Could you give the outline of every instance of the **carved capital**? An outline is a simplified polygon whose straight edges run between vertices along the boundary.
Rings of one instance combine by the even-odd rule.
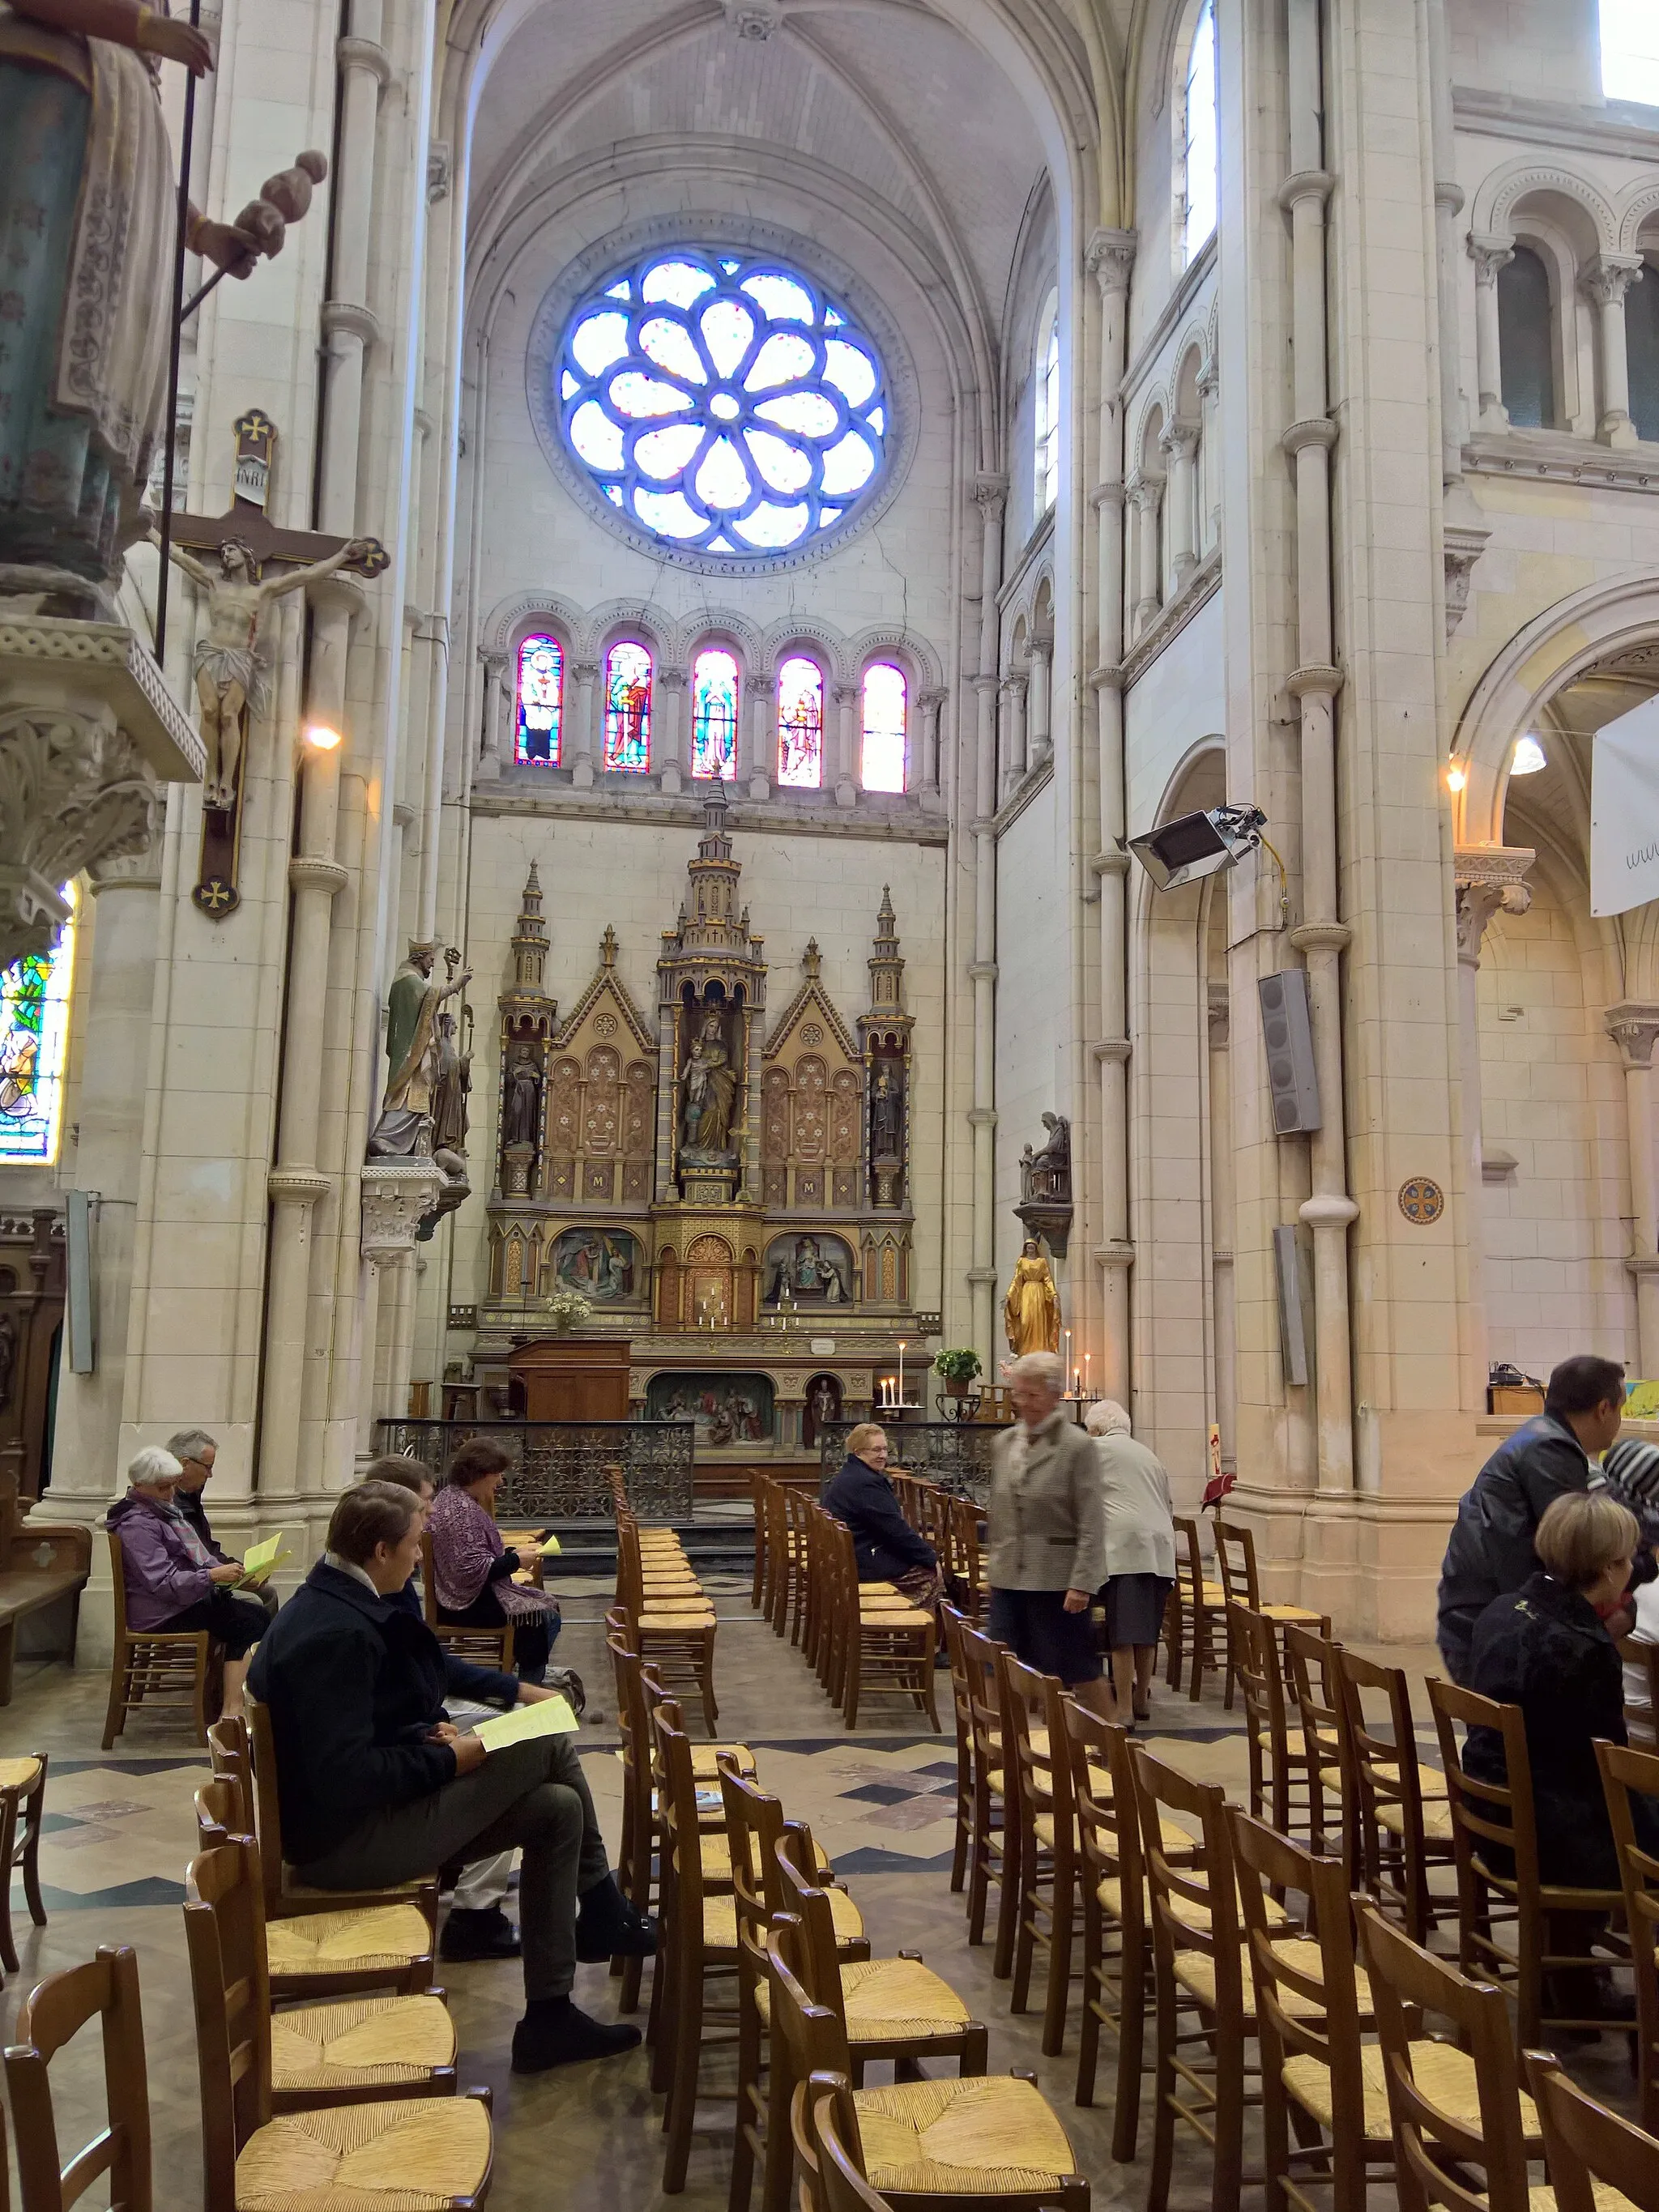
[[[1498,271],[1514,258],[1515,240],[1512,235],[1482,234],[1471,232],[1468,238],[1468,250],[1474,263],[1477,285],[1483,287],[1495,285]]]
[[[427,169],[427,197],[428,204],[434,204],[449,197],[453,181],[453,150],[449,142],[434,140],[429,143]]]
[[[356,337],[367,348],[375,345],[380,338],[380,329],[378,319],[368,307],[360,303],[341,300],[331,300],[323,303],[320,313],[320,325],[325,336],[331,337],[342,334]]]
[[[582,661],[573,664],[572,675],[579,684],[591,684],[599,678],[600,672],[599,663],[592,661]]]
[[[1143,514],[1156,509],[1163,488],[1163,479],[1138,471],[1125,485],[1125,495],[1128,503],[1139,514]]]
[[[681,667],[665,666],[657,672],[656,680],[661,688],[669,692],[678,692],[685,690],[689,680],[687,672]]]
[[[1485,529],[1448,525],[1443,531],[1446,635],[1449,638],[1455,633],[1467,610],[1471,586],[1473,569],[1492,534]]]
[[[306,1166],[279,1167],[272,1169],[267,1177],[267,1194],[275,1204],[297,1205],[308,1208],[326,1194],[331,1187],[330,1178],[316,1169]]]
[[[1336,181],[1333,173],[1317,169],[1294,172],[1283,181],[1276,195],[1279,205],[1286,213],[1292,212],[1299,201],[1314,201],[1321,209],[1328,203]]]
[[[974,478],[971,487],[971,495],[985,518],[988,526],[994,526],[1001,518],[1008,491],[1008,478],[1005,474],[982,473]]]
[[[70,910],[59,887],[83,870],[129,855],[149,855],[161,793],[140,753],[106,706],[78,712],[70,707],[0,706],[0,968],[30,952],[45,952]]]
[[[1604,1017],[1606,1029],[1620,1049],[1626,1069],[1648,1069],[1651,1065],[1655,1042],[1659,1039],[1659,1004],[1626,1001],[1607,1008]]]
[[[1127,292],[1136,248],[1136,234],[1133,231],[1101,228],[1092,232],[1085,251],[1085,271],[1095,277],[1103,297]]]
[[[1003,679],[1000,687],[1002,697],[1012,707],[1024,703],[1028,687],[1028,678],[1023,674],[1011,674]]]
[[[361,1251],[364,1258],[379,1266],[414,1253],[416,1230],[423,1217],[435,1206],[445,1180],[436,1163],[428,1157],[368,1162],[361,1170]]]
[[[295,889],[319,889],[331,897],[349,881],[349,872],[344,865],[325,857],[301,855],[290,860],[289,870],[290,884]]]
[[[1170,461],[1190,461],[1196,453],[1200,433],[1199,425],[1178,421],[1171,422],[1160,436],[1158,447]]]
[[[769,40],[779,27],[782,20],[781,10],[775,5],[760,4],[760,0],[722,0],[728,27],[740,41],[762,42]]]
[[[1458,849],[1455,855],[1459,959],[1478,966],[1481,940],[1487,923],[1500,910],[1517,915],[1528,911],[1531,896],[1524,879],[1536,856],[1532,848],[1482,847]]]
[[[1317,446],[1328,452],[1334,447],[1339,435],[1337,425],[1327,416],[1315,416],[1300,419],[1290,425],[1280,437],[1281,448],[1292,457],[1308,446]]]
[[[1230,1043],[1231,1004],[1229,989],[1224,982],[1212,981],[1208,984],[1206,1011],[1211,1046],[1217,1050],[1226,1048]]]
[[[392,73],[391,62],[386,49],[377,42],[347,34],[337,40],[337,57],[343,70],[362,70],[373,76],[382,88],[389,82]]]
[[[1587,267],[1581,282],[1587,295],[1600,307],[1621,302],[1632,283],[1642,280],[1644,264],[1639,256],[1603,253]]]

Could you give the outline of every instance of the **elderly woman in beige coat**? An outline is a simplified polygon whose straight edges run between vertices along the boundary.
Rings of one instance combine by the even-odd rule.
[[[1104,1504],[1107,1574],[1104,1588],[1106,1626],[1118,1716],[1127,1726],[1150,1717],[1152,1678],[1164,1613],[1176,1573],[1171,1492],[1167,1474],[1156,1455],[1132,1437],[1130,1418],[1121,1405],[1106,1400],[1092,1406],[1085,1423],[1095,1448]]]

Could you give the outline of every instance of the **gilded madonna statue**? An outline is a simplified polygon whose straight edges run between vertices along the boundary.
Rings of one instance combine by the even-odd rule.
[[[1010,1349],[1016,1357],[1036,1351],[1058,1352],[1060,1340],[1060,1315],[1058,1294],[1048,1261],[1035,1239],[1026,1239],[1004,1300],[1005,1329]]]

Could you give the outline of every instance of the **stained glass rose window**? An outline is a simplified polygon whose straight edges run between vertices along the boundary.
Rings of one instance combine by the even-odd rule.
[[[795,548],[832,530],[881,480],[889,417],[885,377],[875,345],[811,278],[775,258],[679,248],[651,252],[580,301],[568,320],[556,368],[560,429],[572,453],[608,499],[631,521],[661,540],[689,550],[757,558]]]

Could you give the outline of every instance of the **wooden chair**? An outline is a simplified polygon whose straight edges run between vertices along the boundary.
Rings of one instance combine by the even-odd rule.
[[[989,1594],[980,1538],[981,1510],[970,1499],[941,1492],[941,1512],[944,1543],[939,1553],[961,1601],[960,1610],[975,1626],[982,1623],[988,1607]]]
[[[1469,1980],[1386,1921],[1375,1905],[1360,1901],[1355,1906],[1361,1956],[1371,1992],[1395,2141],[1396,2190],[1402,2212],[1426,2212],[1431,2204],[1452,2208],[1454,2212],[1533,2212],[1526,2163],[1543,2151],[1537,2107],[1521,2091],[1507,2004],[1500,1990]],[[1413,2030],[1425,2012],[1451,2021],[1457,2036],[1455,2045],[1418,2037]],[[1484,2188],[1475,2185],[1469,2168],[1481,2169]]]
[[[1632,1747],[1651,1750],[1659,1743],[1659,1644],[1631,1635],[1619,1640],[1619,1650],[1626,1666],[1640,1669],[1645,1683],[1645,1707],[1626,1705],[1626,1734]]]
[[[999,1894],[992,1973],[1005,1979],[1012,1972],[1018,1884],[1018,1824],[1005,1787],[1006,1679],[1000,1662],[1004,1646],[965,1624],[960,1632],[967,1678],[973,1739],[974,1796],[967,1899],[969,1945],[983,1943],[989,1887],[995,1883]]]
[[[777,1570],[767,1495],[771,1479],[761,1469],[751,1468],[749,1472],[754,1540],[754,1560],[750,1594],[751,1608],[769,1616],[774,1584]]]
[[[933,1613],[859,1583],[853,1537],[845,1525],[831,1520],[826,1534],[835,1617],[839,1626],[838,1698],[848,1730],[855,1729],[861,1701],[879,1694],[903,1697],[926,1715],[935,1733],[941,1728],[935,1697],[936,1626]]]
[[[1431,1875],[1455,1863],[1455,1850],[1447,1776],[1420,1763],[1405,1671],[1379,1665],[1346,1647],[1337,1648],[1335,1664],[1354,1802],[1358,1848],[1353,1865],[1360,1884],[1382,1906],[1398,1913],[1412,1940],[1425,1945],[1449,1906],[1433,1891]],[[1367,1692],[1381,1697],[1387,1708],[1387,1734],[1381,1734],[1368,1717],[1364,1699]]]
[[[1461,1968],[1466,1976],[1483,1972],[1505,1986],[1516,2002],[1519,2040],[1523,2048],[1538,2046],[1546,2027],[1601,2029],[1606,2021],[1545,2008],[1545,1976],[1586,1970],[1586,1955],[1550,1949],[1552,1923],[1562,1916],[1586,1916],[1597,1922],[1623,1907],[1623,1892],[1545,1884],[1540,1874],[1533,1792],[1524,1723],[1520,1707],[1495,1702],[1432,1677],[1427,1686],[1444,1759],[1457,1871]],[[1503,1740],[1506,1782],[1498,1784],[1475,1778],[1462,1764],[1454,1729],[1459,1723],[1493,1729]],[[1513,1934],[1513,1949],[1498,1939],[1504,1929]],[[1506,1854],[1512,1871],[1503,1871]]]
[[[1210,2145],[1212,2154],[1212,2212],[1236,2212],[1247,2179],[1243,2163],[1245,2106],[1261,2102],[1248,2080],[1258,2069],[1246,2059],[1255,2030],[1254,1988],[1247,1985],[1246,1957],[1224,1794],[1220,1786],[1194,1784],[1131,1742],[1130,1751],[1152,1922],[1157,2014],[1154,2136],[1146,2212],[1166,2212],[1178,2121]],[[1176,1864],[1164,1844],[1165,1814],[1182,1814],[1199,1830],[1199,1862]],[[1194,2063],[1207,2052],[1208,2067]]]
[[[258,1850],[271,1986],[283,1997],[335,1996],[369,1989],[387,1989],[416,1995],[431,1988],[438,1894],[436,1878],[366,1892],[320,1891],[293,1881],[283,1858],[277,1765],[268,1707],[250,1694],[245,1703],[250,1750],[251,1802],[246,1803]]]
[[[149,2099],[136,1951],[130,1947],[100,1946],[93,1960],[50,1976],[38,1985],[20,2008],[4,2062],[12,2112],[22,2212],[67,2212],[101,2176],[108,2175],[107,2200],[125,2212],[151,2212],[154,2204]],[[48,2069],[60,2049],[94,2017],[100,2022],[106,2124],[84,2148],[65,2164],[61,2156]]]
[[[1059,2118],[1029,2079],[984,2075],[901,2082],[848,2093],[866,2179],[893,2212],[956,2212],[971,2198],[974,2206],[1064,2207],[1070,2212],[1087,2212],[1091,2195]],[[805,1982],[804,1935],[799,1922],[786,1913],[768,1935],[773,2033],[792,2080],[805,2090],[817,2074],[850,2081],[853,2059],[841,2017],[832,2006],[814,2002]]]
[[[1322,1844],[1322,1800],[1312,1788],[1306,1749],[1293,1748],[1279,1642],[1273,1626],[1261,1613],[1236,1607],[1230,1615],[1235,1642],[1235,1668],[1244,1698],[1250,1813],[1285,1835],[1302,1834],[1318,1850]]]
[[[1316,1806],[1318,1849],[1330,1850],[1334,1833],[1339,1840],[1350,1892],[1359,1886],[1362,1876],[1358,1835],[1356,1796],[1335,1656],[1341,1647],[1292,1625],[1284,1632],[1284,1651],[1290,1678],[1291,1700],[1300,1723],[1310,1801]]]
[[[813,1501],[794,1485],[779,1483],[788,1545],[789,1583],[787,1596],[774,1623],[781,1636],[784,1632],[786,1610],[789,1641],[797,1647],[802,1644],[809,1601],[809,1553]]]
[[[967,1623],[963,1613],[947,1601],[940,1601],[939,1616],[949,1663],[957,1763],[954,1807],[954,1842],[950,1887],[953,1893],[961,1893],[965,1886],[971,1841],[974,1790],[973,1729],[966,1656],[960,1633]]]
[[[1125,2164],[1134,2158],[1141,2089],[1146,2014],[1151,1992],[1152,1954],[1146,1920],[1145,1877],[1126,1729],[1104,1721],[1068,1697],[1063,1708],[1079,1838],[1078,1876],[1081,1896],[1083,2007],[1075,2102],[1085,2107],[1093,2105],[1101,2027],[1109,2028],[1118,2041],[1112,2157]]]
[[[1361,2044],[1361,2030],[1371,2027],[1370,1989],[1357,1963],[1348,1887],[1342,1860],[1305,1849],[1236,1807],[1229,1813],[1255,1996],[1255,2016],[1261,2051],[1265,2172],[1268,2202],[1306,2202],[1305,2189],[1314,2180],[1331,2185],[1333,2212],[1365,2212],[1369,2170],[1394,2165],[1392,2128],[1378,2054]],[[1292,1892],[1308,1899],[1313,1942],[1286,1937],[1272,1916],[1273,1899]]]
[[[722,2022],[719,2032],[710,2030],[709,1978],[733,1984],[738,1966],[737,1912],[728,1876],[724,1893],[712,1893],[708,1887],[690,1740],[678,1724],[678,1708],[665,1705],[653,1717],[661,1825],[661,1903],[653,2013],[658,2028],[651,2087],[666,2095],[663,2127],[665,2140],[662,2189],[675,2195],[684,2188],[701,2063],[706,2051],[736,2044],[738,2025],[735,2008],[714,2015]]]
[[[1198,1522],[1194,1519],[1177,1518],[1174,1523],[1176,1536],[1176,1626],[1167,1677],[1170,1687],[1179,1690],[1183,1660],[1190,1664],[1189,1700],[1200,1698],[1203,1674],[1225,1662],[1225,1707],[1232,1709],[1234,1674],[1224,1645],[1222,1661],[1218,1659],[1215,1639],[1216,1624],[1224,1619],[1225,1596],[1221,1584],[1206,1577]]]
[[[1642,2212],[1659,2212],[1659,2141],[1596,2101],[1567,2077],[1551,2054],[1529,2051],[1523,2055],[1526,2077],[1540,2119],[1545,2151],[1558,2212],[1597,2212],[1598,2206],[1620,2202],[1633,2204]]]
[[[674,1692],[689,1689],[699,1698],[708,1736],[714,1738],[719,1717],[714,1686],[714,1659],[717,1624],[714,1608],[697,1587],[694,1596],[666,1595],[657,1587],[647,1592],[637,1525],[625,1516],[618,1518],[617,1602],[628,1613],[635,1648],[643,1662],[654,1667],[665,1689]]]
[[[1059,1679],[1037,1673],[1006,1651],[1000,1656],[1006,1679],[1006,1711],[1011,1729],[1006,1745],[1005,1771],[1013,1786],[1012,1803],[1018,1825],[1018,1906],[1011,2010],[1018,2014],[1026,2010],[1034,1954],[1039,1948],[1048,1954],[1042,2049],[1045,2056],[1056,2056],[1063,2046],[1076,1913],[1076,1824],[1064,1709],[1065,1693]],[[1033,1709],[1042,1716],[1040,1733],[1032,1727]]]
[[[473,1663],[507,1673],[513,1672],[514,1630],[510,1621],[498,1626],[471,1626],[441,1621],[438,1607],[433,1542],[429,1531],[422,1531],[421,1538],[421,1583],[424,1621],[447,1650]]]
[[[258,1846],[246,1836],[229,1836],[200,1852],[188,1868],[184,1911],[198,2038],[227,2039],[237,2066],[257,2070],[271,2113],[456,2093],[457,2033],[441,1991],[290,2008],[272,2017]],[[228,1791],[235,1786],[222,1779],[213,1786]]]
[[[1224,1521],[1218,1514],[1213,1527],[1215,1553],[1224,1596],[1230,1654],[1231,1650],[1231,1622],[1235,1610],[1240,1607],[1265,1616],[1273,1625],[1276,1637],[1289,1625],[1314,1630],[1322,1639],[1330,1639],[1331,1620],[1298,1604],[1262,1602],[1252,1531],[1243,1525]]]
[[[206,1744],[208,1720],[217,1713],[222,1692],[223,1646],[208,1632],[131,1632],[127,1622],[123,1543],[118,1530],[106,1530],[111,1557],[114,1644],[102,1748],[108,1751],[125,1729],[129,1714],[140,1710],[188,1711],[198,1743]]]
[[[848,2147],[857,2141],[857,2122],[850,2105],[850,2086],[843,2077],[816,2073],[798,2090],[796,2102],[799,2114],[795,2130],[796,2151],[803,2168],[804,2192],[815,2197],[814,2212],[886,2212],[887,2200],[872,2190],[855,2153]]]
[[[14,1870],[21,1870],[27,1906],[34,1926],[46,1926],[47,1918],[40,1887],[39,1855],[48,1757],[43,1753],[0,1759],[0,1960],[9,1974],[21,1971],[11,1919],[11,1877]]]
[[[1597,1741],[1596,1753],[1621,1872],[1626,1922],[1637,1998],[1637,2048],[1639,2063],[1641,2124],[1651,2134],[1659,2131],[1659,1857],[1642,1847],[1637,1838],[1629,1796],[1632,1790],[1650,1796],[1659,1791],[1659,1755]]]

